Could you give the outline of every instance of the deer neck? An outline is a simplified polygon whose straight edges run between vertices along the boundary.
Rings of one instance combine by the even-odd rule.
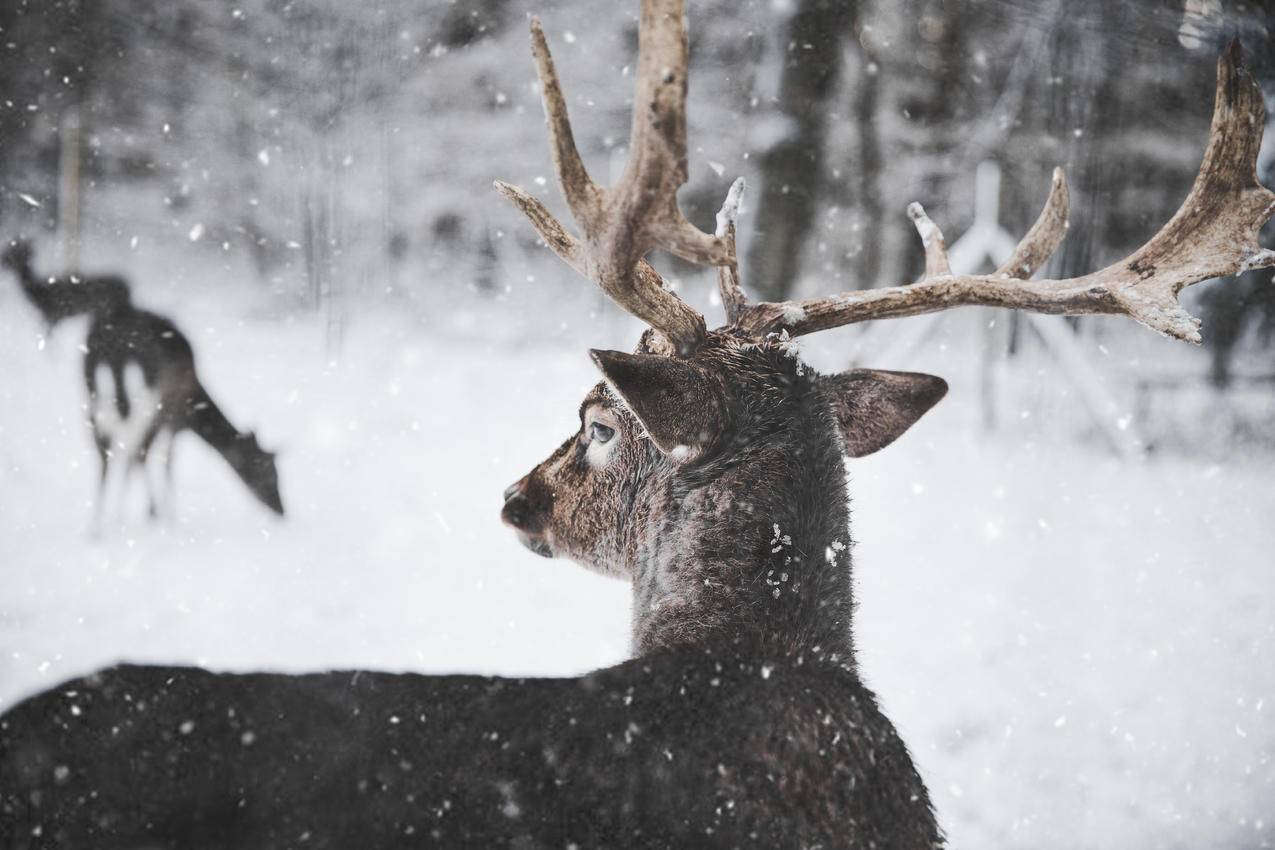
[[[242,463],[242,453],[238,450],[245,436],[236,429],[201,386],[197,386],[186,406],[185,426],[194,432],[227,460],[236,470]]]
[[[22,289],[34,297],[40,295],[44,282],[37,277],[31,264],[27,261],[20,264],[15,264],[10,267],[17,278]]]
[[[804,658],[853,666],[851,623],[852,605],[846,477],[839,439],[826,402],[811,390],[801,401],[798,413],[777,432],[688,475],[675,470],[653,478],[635,505],[635,515],[658,518],[641,523],[634,550],[633,643],[638,654],[666,647],[723,645],[760,658]]]

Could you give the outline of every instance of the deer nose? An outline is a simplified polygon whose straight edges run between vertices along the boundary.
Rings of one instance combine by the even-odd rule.
[[[512,485],[504,491],[504,503],[501,513],[502,521],[517,530],[527,530],[531,519],[531,505],[526,495],[525,488],[525,478]]]

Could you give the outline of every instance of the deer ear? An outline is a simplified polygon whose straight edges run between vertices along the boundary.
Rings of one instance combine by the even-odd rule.
[[[632,354],[616,351],[591,350],[590,354],[607,383],[639,421],[660,451],[676,460],[683,461],[697,458],[723,432],[726,422],[725,403],[720,388],[704,370],[686,361],[674,357],[644,354]]]
[[[841,430],[847,453],[852,457],[862,457],[884,448],[900,436],[947,393],[947,384],[943,379],[926,374],[862,369],[855,369],[839,374],[825,377],[823,381]]]

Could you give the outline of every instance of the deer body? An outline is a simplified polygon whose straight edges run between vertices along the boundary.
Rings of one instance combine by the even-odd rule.
[[[121,491],[131,471],[140,467],[146,476],[152,514],[172,514],[171,447],[176,434],[189,429],[219,453],[259,500],[276,513],[283,513],[273,457],[258,445],[254,435],[235,429],[199,382],[189,341],[168,318],[130,306],[94,314],[86,342],[84,373],[90,400],[91,417],[102,470],[97,507],[99,522],[114,477]]]
[[[505,679],[342,672],[304,676],[216,675],[197,669],[118,667],[65,685],[19,706],[0,720],[0,847],[192,847],[243,850],[288,846],[327,848],[490,847],[810,847],[931,847],[935,835],[916,826],[932,822],[919,778],[910,793],[895,780],[900,766],[911,767],[901,743],[857,678],[845,670],[781,664],[766,668],[703,650],[659,652],[579,679]]]
[[[32,270],[28,245],[17,241],[5,253],[4,262],[14,271],[27,297],[51,326],[72,315],[88,313],[90,320],[82,369],[89,397],[89,415],[100,460],[99,494],[95,504],[94,531],[99,531],[110,502],[121,507],[130,478],[137,470],[144,472],[152,516],[173,516],[171,462],[171,446],[178,432],[191,430],[216,450],[262,503],[277,513],[283,513],[273,455],[261,448],[252,434],[239,432],[222,414],[198,380],[191,343],[169,319],[133,305],[126,281],[116,276],[39,280]]]

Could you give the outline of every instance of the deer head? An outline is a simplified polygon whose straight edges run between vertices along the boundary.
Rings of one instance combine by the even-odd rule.
[[[649,479],[664,477],[705,479],[705,470],[720,466],[725,473],[742,457],[757,457],[775,444],[820,442],[854,458],[867,455],[891,443],[943,397],[948,387],[942,379],[925,374],[858,369],[832,376],[820,376],[802,365],[782,344],[756,344],[732,334],[714,331],[691,358],[675,359],[656,354],[593,350],[590,355],[604,378],[587,394],[579,410],[580,427],[547,459],[506,491],[502,516],[529,549],[545,557],[567,556],[600,573],[629,577],[633,572],[631,543],[646,518],[631,513]]]
[[[1124,260],[1092,274],[1066,280],[1030,280],[1061,242],[1067,228],[1068,194],[1062,171],[1056,169],[1045,209],[1004,266],[991,275],[953,276],[941,232],[916,203],[908,211],[925,245],[926,271],[920,282],[785,303],[750,303],[740,286],[734,241],[741,182],[733,185],[711,236],[685,221],[676,204],[676,190],[685,180],[685,108],[687,49],[682,0],[642,0],[630,159],[617,186],[603,188],[593,183],[577,152],[560,86],[540,24],[532,21],[532,40],[558,179],[582,237],[571,235],[535,198],[504,182],[496,187],[526,214],[551,250],[651,327],[634,353],[592,351],[602,378],[580,405],[580,427],[554,454],[506,491],[502,518],[539,555],[569,557],[594,570],[634,580],[634,642],[638,651],[723,637],[735,644],[761,641],[766,651],[825,654],[850,662],[850,592],[844,455],[863,456],[892,442],[943,396],[947,385],[932,376],[863,370],[822,377],[801,364],[788,343],[791,337],[855,322],[979,304],[1050,313],[1123,313],[1169,336],[1199,342],[1198,323],[1176,303],[1181,288],[1201,280],[1275,263],[1275,253],[1257,247],[1257,232],[1275,210],[1275,196],[1256,182],[1255,164],[1265,118],[1260,94],[1232,46],[1219,60],[1216,102],[1208,148],[1196,182],[1180,210],[1148,243]],[[644,256],[656,246],[698,263],[716,266],[728,323],[710,332],[702,316],[669,291]]]
[[[238,476],[260,502],[280,517],[285,514],[279,489],[276,461],[276,454],[261,447],[254,431],[236,435],[229,443],[219,450]]]

